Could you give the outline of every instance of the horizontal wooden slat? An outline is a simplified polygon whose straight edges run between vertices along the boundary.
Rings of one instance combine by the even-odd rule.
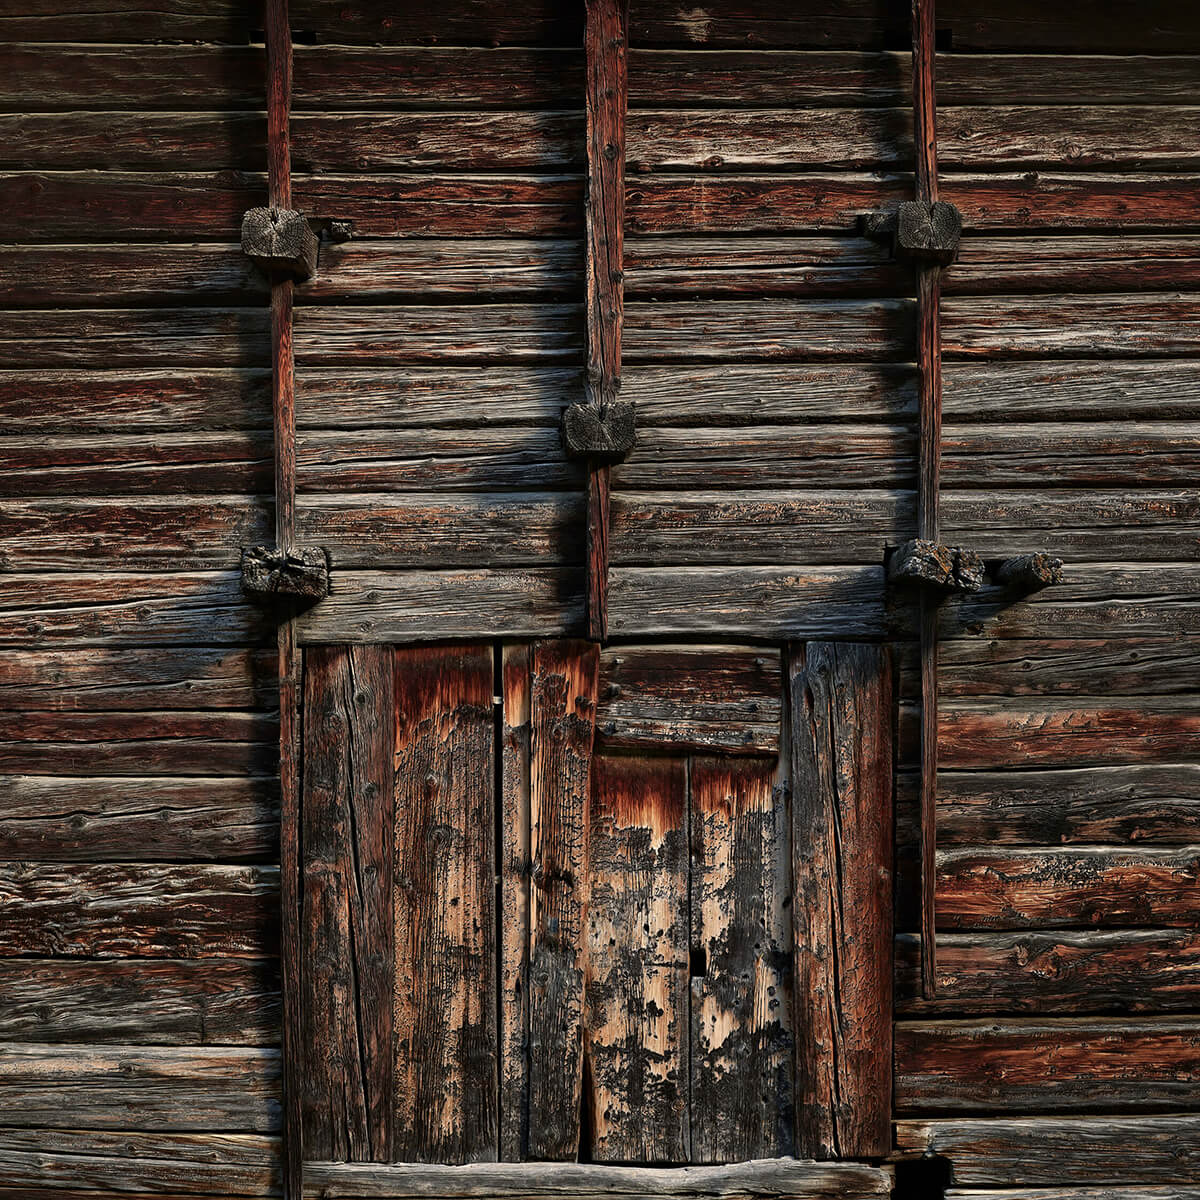
[[[276,665],[271,655],[245,650],[227,650],[192,647],[185,649],[93,650],[9,652],[0,658],[0,711],[58,710],[63,711],[139,711],[274,708],[277,703]]]
[[[67,13],[51,0],[32,0],[0,15],[0,35],[7,40],[108,42],[145,41],[203,41],[240,43],[248,40],[258,18],[254,11],[231,0],[217,0],[209,4],[200,0],[184,0],[167,8],[149,12],[134,0],[109,0],[103,4],[92,0],[80,9]]]
[[[671,636],[706,637],[735,636],[777,641],[811,638],[880,638],[885,624],[882,567],[793,567],[706,568],[614,567],[609,576],[610,627],[615,638]]]
[[[558,427],[505,427],[497,425],[475,430],[411,430],[370,433],[347,431],[301,432],[296,439],[297,483],[299,492],[371,492],[560,489],[580,490],[586,485],[587,465],[567,459]]]
[[[1106,1115],[1070,1118],[950,1118],[925,1121],[902,1121],[895,1123],[896,1146],[902,1151],[929,1152],[951,1158],[956,1184],[973,1187],[1105,1185],[1118,1178],[1129,1185],[1180,1184],[1200,1182],[1200,1117],[1167,1115],[1124,1117]]]
[[[51,775],[0,775],[0,859],[69,862],[141,859],[145,861],[271,861],[278,853],[278,796],[274,777],[199,778],[191,777],[145,777],[76,778]],[[50,756],[47,765],[62,771],[70,759],[58,748]],[[214,769],[230,769],[223,751],[215,756]],[[82,765],[93,771],[90,760]]]
[[[1087,844],[1200,844],[1200,763],[1166,765],[1129,765],[1071,770],[940,771],[939,776],[938,830],[940,846],[957,846]]]
[[[828,230],[853,231],[861,214],[893,206],[911,197],[912,181],[903,175],[811,174],[775,174],[718,175],[702,178],[662,175],[635,177],[626,182],[627,227],[634,233],[703,233],[784,232]],[[1200,228],[1200,217],[1191,201],[1197,187],[1189,175],[1032,173],[1018,175],[946,174],[939,194],[960,208],[967,231],[1120,229],[1193,231]]]
[[[550,566],[581,561],[582,516],[579,495],[554,493],[477,494],[468,496],[415,493],[401,497],[373,495],[300,497],[296,513],[300,539],[327,548],[334,568],[379,568]]]
[[[722,1198],[792,1197],[798,1200],[863,1200],[890,1195],[891,1175],[884,1169],[856,1163],[820,1163],[791,1159],[762,1159],[720,1167],[691,1166],[667,1168],[570,1163],[473,1164],[461,1167],[311,1163],[305,1164],[305,1195],[331,1200],[365,1198],[454,1197],[545,1197],[571,1195],[591,1198],[620,1197],[636,1200],[665,1196],[704,1196]]]
[[[7,1042],[212,1045],[216,1044],[271,1045],[279,1040],[280,1010],[278,967],[273,961],[207,959],[203,961],[141,960],[82,961],[10,959],[0,961],[0,989],[5,997],[0,1007],[0,1039]],[[6,1178],[0,1165],[0,1182]]]
[[[105,569],[180,570],[203,568],[238,568],[242,546],[270,541],[268,516],[263,505],[252,498],[234,497],[162,500],[157,497],[151,501],[49,499],[6,503],[0,518],[0,552],[9,568],[16,571]]]
[[[896,1109],[901,1115],[952,1110],[966,1114],[983,1111],[1009,1112],[1152,1111],[1194,1104],[1194,1075],[1200,1064],[1200,1022],[1192,1017],[1154,1020],[1078,1019],[1026,1021],[898,1022],[895,1039]]]
[[[605,650],[601,655],[595,734],[601,743],[613,747],[640,747],[676,752],[691,749],[706,753],[775,754],[778,750],[782,709],[782,678],[778,652],[722,646],[633,646]]]
[[[949,930],[1126,927],[1194,927],[1200,914],[1200,847],[1132,849],[1082,846],[1038,849],[977,849],[968,847],[939,849],[937,871],[937,919],[939,927]]]
[[[306,643],[357,642],[406,642],[485,637],[549,637],[580,633],[583,620],[582,570],[545,568],[454,571],[339,571],[332,595],[297,618],[299,640]]]
[[[72,496],[157,493],[162,494],[259,493],[271,490],[272,460],[269,435],[224,432],[215,434],[97,435],[60,435],[51,441],[42,436],[0,437],[0,496]]]
[[[198,368],[170,369],[0,371],[0,419],[9,433],[111,434],[115,428],[129,434],[150,430],[167,431],[263,430],[270,427],[270,368]]]
[[[650,49],[634,46],[629,53],[630,108],[673,107],[769,108],[793,105],[830,106],[882,106],[910,104],[911,63],[907,51],[774,51],[768,55],[754,49],[708,49],[702,54],[686,50]],[[1025,103],[1030,105],[1109,104],[1194,104],[1196,99],[1195,81],[1200,65],[1181,54],[1136,56],[1122,49],[1120,56],[1073,54],[1015,54],[993,55],[938,53],[935,66],[939,106]]]
[[[525,305],[507,304],[423,307],[339,307],[299,308],[296,313],[295,348],[297,363],[318,365],[405,362],[409,363],[442,362],[550,363],[582,360],[583,310],[575,305]]]
[[[1200,755],[1200,707],[1193,696],[1124,702],[1112,699],[1042,702],[1025,700],[965,701],[942,705],[939,714],[939,760],[947,768],[998,768],[1018,759],[1023,765],[1079,766],[1188,761]]]
[[[896,943],[896,1006],[902,1016],[954,1014],[1064,1014],[1188,1010],[1200,1006],[1200,937],[1192,929],[1104,932],[1089,930],[1082,932],[1057,931],[990,934],[939,934],[937,941],[937,995],[923,999],[920,978],[920,937],[901,934]]]
[[[82,865],[0,864],[0,892],[6,916],[0,932],[0,957],[53,956],[102,958],[143,957],[191,958],[228,956],[259,958],[277,953],[278,870],[274,867],[122,864]]]
[[[765,170],[903,167],[913,160],[911,107],[889,108],[796,108],[700,111],[631,111],[628,120],[627,162],[629,171]],[[957,107],[938,104],[938,167],[949,170],[1027,167],[1173,169],[1195,165],[1199,153],[1190,132],[1196,117],[1189,107],[1085,105]]]
[[[0,1099],[4,1104],[6,1124],[29,1128],[39,1127],[161,1130],[272,1131],[280,1127],[279,1051],[266,1048],[131,1047],[118,1049],[91,1045],[46,1046],[10,1044],[0,1046]]]
[[[239,572],[132,574],[57,574],[0,572],[0,645],[49,647],[54,644],[120,645],[233,646],[263,643],[271,627],[261,609],[249,604],[241,590]]]
[[[1120,696],[1192,694],[1200,671],[1200,641],[1189,637],[1147,638],[1114,636],[1109,638],[948,640],[939,650],[939,695],[952,698],[1014,696]],[[915,655],[903,660],[902,691],[909,696],[920,693]]]
[[[1135,635],[1175,635],[1200,632],[1200,578],[1190,564],[1165,561],[1155,563],[1089,564],[1071,561],[1061,584],[1019,600],[993,585],[987,585],[977,594],[944,604],[940,612],[940,628],[944,638],[971,637],[1013,638],[1018,637],[1090,638]],[[1022,535],[1029,547],[1044,548],[1046,529],[1052,529],[1056,518],[1048,508],[1041,531]],[[1131,544],[1123,541],[1122,552]]]

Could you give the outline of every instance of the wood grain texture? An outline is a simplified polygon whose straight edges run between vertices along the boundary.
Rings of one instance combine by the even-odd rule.
[[[202,865],[13,863],[0,866],[0,893],[7,917],[0,931],[0,957],[153,958],[263,957],[274,953],[278,931],[278,871],[275,867]]]
[[[0,1040],[7,1042],[184,1045],[271,1045],[277,1042],[280,1011],[278,963],[272,960],[207,959],[200,961],[141,959],[99,961],[25,958],[0,960],[0,983],[5,999],[0,1008]]]
[[[898,1013],[910,1017],[969,1013],[981,1015],[1039,1014],[1051,1016],[1068,1014],[1184,1011],[1195,1008],[1200,994],[1200,941],[1190,929],[1100,932],[1090,928],[1079,932],[1067,931],[968,934],[946,933],[939,934],[937,992],[933,999],[922,999],[917,972],[919,945],[917,935],[900,935],[896,947],[896,1005]]]
[[[794,1145],[790,882],[789,878],[790,842],[784,761],[692,758],[689,771],[691,866],[690,892],[691,948],[702,959],[692,967],[691,989],[690,1104],[691,1162],[720,1162],[779,1156]]]
[[[313,647],[304,653],[303,864],[302,993],[305,1057],[301,1097],[306,1155],[350,1161],[390,1161],[393,1051],[393,886],[395,709],[392,653],[387,647]]]
[[[891,1034],[891,893],[892,693],[890,658],[880,646],[810,643],[792,650],[788,664],[791,711],[791,740],[794,966],[796,1049],[796,1149],[803,1154],[828,1158],[885,1154],[890,1143],[890,1080],[886,1050]]]
[[[600,661],[597,737],[605,747],[656,749],[668,751],[694,750],[707,753],[770,754],[779,749],[782,708],[782,675],[778,654],[763,649],[720,646],[633,646],[603,650]]]
[[[505,643],[501,652],[501,806],[499,860],[500,947],[499,1046],[499,1160],[522,1161],[528,1144],[529,1004],[529,978],[532,854],[531,831],[532,679],[532,647],[527,643]]]
[[[588,823],[588,891],[586,924],[585,1107],[591,1122],[585,1136],[594,1162],[684,1163],[691,1160],[689,1128],[689,1052],[688,805],[686,760],[601,756],[594,761]]]
[[[149,861],[271,862],[277,854],[279,805],[276,781],[265,777],[119,777],[81,778],[41,775],[0,775],[4,812],[0,819],[0,859],[50,862],[127,861],[132,854]]]
[[[457,647],[406,647],[395,650],[395,823],[394,866],[395,967],[394,1020],[396,1054],[393,1098],[392,1155],[395,1160],[469,1162],[497,1157],[497,1013],[494,823],[493,664],[489,645]]]
[[[587,855],[588,808],[594,738],[599,651],[593,642],[538,643],[533,650],[530,802],[532,881],[530,908],[529,988],[528,1157],[550,1161],[574,1161],[580,1149],[583,1087],[584,994],[586,953],[584,911],[588,888]]]
[[[1200,1122],[1195,1116],[1154,1115],[1023,1118],[957,1118],[896,1122],[896,1144],[900,1150],[938,1153],[952,1159],[956,1184],[965,1187],[1081,1187],[1120,1179],[1128,1185],[1193,1184],[1200,1178]],[[1129,1154],[1130,1145],[1137,1145],[1137,1154]]]
[[[787,1158],[729,1165],[660,1168],[568,1163],[529,1163],[494,1166],[473,1165],[465,1168],[328,1164],[311,1164],[306,1167],[306,1194],[326,1200],[404,1200],[417,1197],[558,1197],[576,1195],[647,1200],[654,1196],[707,1196],[730,1200],[761,1197],[806,1200],[869,1200],[890,1195],[891,1175],[886,1169],[855,1163],[817,1163]]]
[[[132,1125],[139,1130],[237,1132],[274,1132],[280,1125],[279,1050],[263,1048],[48,1046],[15,1043],[0,1046],[0,1098],[4,1100],[7,1124],[25,1128],[84,1128],[120,1130]]]
[[[897,1023],[895,1038],[895,1103],[899,1115],[953,1111],[964,1115],[982,1112],[1058,1113],[1163,1111],[1188,1107],[1193,1099],[1192,1079],[1200,1052],[1200,1027],[1193,1018],[1081,1019]]]

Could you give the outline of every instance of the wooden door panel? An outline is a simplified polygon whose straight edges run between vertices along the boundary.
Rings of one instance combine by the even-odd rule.
[[[489,645],[458,647],[405,647],[395,650],[395,1051],[394,1156],[397,1160],[456,1163],[495,1159],[497,1151],[497,1037],[495,932],[493,651]]]

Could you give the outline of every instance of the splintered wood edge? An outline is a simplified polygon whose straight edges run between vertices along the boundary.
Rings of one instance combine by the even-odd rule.
[[[500,1164],[480,1163],[463,1166],[350,1164],[310,1162],[305,1165],[305,1195],[330,1200],[378,1198],[496,1197],[626,1197],[687,1196],[786,1197],[800,1200],[854,1200],[889,1196],[894,1179],[891,1169],[855,1163],[828,1163],[783,1158],[758,1160],[725,1166],[664,1168],[625,1167],[557,1162]]]

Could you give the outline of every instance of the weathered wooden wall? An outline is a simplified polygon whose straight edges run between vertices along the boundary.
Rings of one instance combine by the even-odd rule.
[[[163,1188],[247,1196],[270,1190],[278,1110],[274,726],[268,629],[238,591],[239,546],[270,539],[266,286],[236,248],[241,211],[264,199],[261,18],[236,0],[92,6],[31,0],[0,13],[0,190],[7,221],[0,261],[0,724],[0,992],[0,1187]],[[1068,560],[1065,584],[1016,604],[990,589],[943,612],[939,999],[919,1000],[911,931],[897,945],[899,1146],[951,1157],[961,1189],[1195,1184],[1200,1023],[1200,943],[1195,935],[1200,778],[1196,698],[1200,533],[1195,288],[1200,275],[1200,16],[1171,0],[1118,6],[941,0],[939,110],[942,195],[962,208],[967,234],[944,288],[946,535],[989,556],[1046,548]],[[640,405],[639,449],[613,473],[611,630],[617,637],[910,638],[911,614],[883,597],[883,549],[911,533],[914,468],[910,277],[854,231],[857,214],[911,194],[905,7],[869,0],[655,5],[637,0],[631,18],[624,395]],[[294,2],[296,203],[313,216],[353,220],[359,237],[324,254],[297,312],[300,525],[333,553],[335,591],[304,623],[313,642],[577,632],[582,618],[582,473],[559,452],[558,410],[582,394],[582,9],[538,0],[449,5]],[[915,929],[913,872],[899,871],[898,928]],[[912,859],[912,810],[900,804],[899,857]],[[911,779],[912,736],[902,748],[901,799]],[[912,660],[900,671],[911,732]]]

